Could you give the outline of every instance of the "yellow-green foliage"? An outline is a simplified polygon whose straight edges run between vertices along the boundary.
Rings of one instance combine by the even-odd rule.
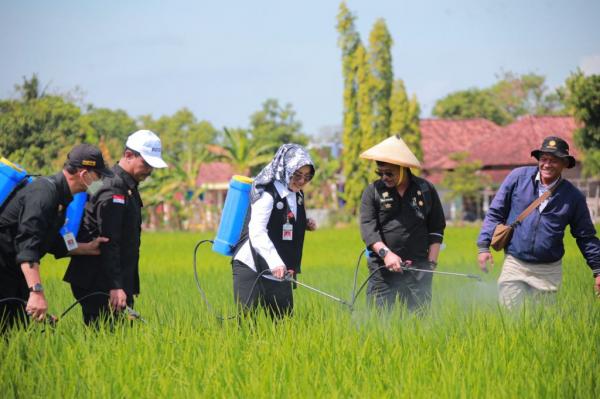
[[[117,329],[114,333],[89,331],[83,326],[79,307],[65,317],[53,331],[40,332],[40,326],[13,332],[9,341],[0,340],[0,397],[5,398],[132,398],[331,397],[472,398],[561,397],[600,398],[600,365],[600,301],[593,296],[591,274],[569,235],[564,263],[564,284],[553,306],[527,306],[512,314],[496,307],[495,281],[499,272],[500,256],[496,255],[496,269],[480,283],[455,277],[435,276],[432,312],[422,317],[407,314],[401,309],[382,316],[368,310],[362,294],[356,311],[352,314],[336,303],[300,287],[295,292],[295,317],[275,325],[263,317],[255,323],[218,322],[207,310],[195,288],[192,270],[192,249],[201,236],[183,233],[144,233],[141,254],[142,293],[135,305],[149,324]],[[354,265],[362,247],[356,228],[307,232],[302,281],[348,299],[350,295]],[[218,311],[233,312],[229,259],[202,248],[199,255],[199,274],[210,300]],[[477,228],[449,228],[440,258],[439,270],[477,273],[475,240]],[[67,262],[43,259],[42,270],[51,312],[59,313],[73,301],[68,285],[61,280]],[[361,268],[361,279],[367,275],[364,263]]]

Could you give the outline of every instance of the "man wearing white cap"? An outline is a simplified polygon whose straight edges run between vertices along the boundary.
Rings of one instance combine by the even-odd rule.
[[[133,296],[140,293],[138,265],[141,230],[141,209],[143,205],[138,189],[138,184],[150,176],[154,168],[163,168],[167,167],[161,156],[161,142],[158,136],[149,130],[139,130],[128,137],[125,150],[117,165],[113,166],[114,177],[104,180],[102,188],[87,202],[83,222],[78,235],[78,241],[85,242],[101,233],[110,240],[101,246],[100,256],[72,257],[64,279],[71,284],[72,291],[76,299],[80,299],[85,323],[92,324],[101,316],[133,306]],[[101,292],[105,295],[98,294],[87,296],[95,292]]]
[[[421,269],[435,269],[445,227],[445,218],[439,197],[433,185],[427,181],[412,174],[410,168],[421,168],[421,164],[399,136],[392,136],[361,154],[361,158],[376,161],[376,174],[381,178],[370,184],[363,192],[360,211],[360,228],[361,236],[370,253],[368,260],[369,270],[375,273],[369,281],[367,296],[369,303],[374,303],[379,307],[391,307],[397,299],[404,303],[410,311],[428,307],[431,299],[432,273],[403,270],[402,265],[409,265]]]

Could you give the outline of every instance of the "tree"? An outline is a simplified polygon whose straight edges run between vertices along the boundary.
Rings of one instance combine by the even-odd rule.
[[[277,148],[275,143],[259,146],[251,141],[248,131],[241,129],[234,129],[230,130],[226,128],[224,130],[224,142],[222,147],[225,153],[219,159],[224,160],[232,165],[236,173],[243,175],[253,175],[257,172],[259,168],[267,164],[271,159],[274,152]]]
[[[169,165],[168,169],[155,171],[151,179],[143,185],[142,189],[148,193],[149,203],[153,205],[164,204],[165,212],[174,215],[172,222],[176,228],[187,228],[187,222],[198,205],[198,196],[201,191],[195,186],[200,164],[214,160],[214,156],[207,150],[207,145],[213,141],[217,135],[216,129],[207,121],[199,121],[189,109],[183,108],[171,116],[162,116],[156,121],[149,115],[142,116],[139,121],[142,128],[154,131],[161,139],[163,156]]]
[[[45,93],[47,87],[40,91],[40,82],[38,77],[36,73],[33,73],[30,79],[23,77],[23,82],[20,86],[19,84],[15,85],[15,88],[17,92],[21,93],[21,97],[24,102],[26,102],[44,97]]]
[[[505,125],[509,123],[513,120],[511,115],[504,109],[500,106],[490,91],[473,88],[462,91],[455,92],[448,95],[442,99],[437,101],[432,111],[433,115],[440,118],[457,119],[484,118],[490,120],[499,125]]]
[[[343,127],[342,142],[343,146],[342,159],[342,170],[345,180],[343,197],[346,202],[345,207],[351,214],[355,214],[358,206],[363,187],[359,172],[361,165],[359,155],[361,151],[362,133],[360,126],[360,121],[358,105],[358,96],[357,51],[362,45],[354,24],[356,18],[348,9],[344,1],[342,2],[337,16],[338,44],[342,51],[342,71],[344,84],[343,103]],[[364,54],[364,48],[360,51]]]
[[[420,129],[420,106],[417,98],[415,94],[413,94],[409,103],[407,124],[406,128],[406,132],[404,135],[405,139],[404,140],[419,160],[423,161],[424,155],[421,143],[421,139],[422,137]]]
[[[384,19],[378,19],[374,25],[369,38],[368,62],[369,72],[367,78],[369,95],[371,102],[372,122],[372,130],[368,136],[367,141],[363,140],[366,149],[385,139],[390,136],[390,99],[392,91],[393,77],[391,47],[393,41],[385,23]]]
[[[301,132],[302,124],[295,119],[296,114],[291,105],[287,103],[283,108],[276,99],[267,99],[262,105],[262,109],[251,115],[250,131],[253,138],[254,143],[259,146],[272,145],[274,144],[278,146],[285,143],[295,143],[303,145],[308,144],[308,139],[306,135]]]
[[[394,83],[390,100],[390,109],[391,113],[390,126],[390,134],[399,134],[404,141],[418,159],[423,160],[423,153],[421,143],[421,136],[419,124],[419,120],[420,108],[416,96],[414,96],[409,100],[402,80],[398,79]]]
[[[183,162],[177,162],[170,164],[168,169],[159,169],[155,170],[152,176],[148,181],[144,183],[141,189],[143,193],[148,193],[146,201],[149,206],[155,206],[161,204],[174,208],[174,216],[173,224],[176,229],[189,229],[189,222],[194,214],[198,211],[199,205],[199,197],[203,190],[202,188],[197,186],[197,178],[199,169],[202,164],[215,160],[214,154],[210,153],[205,146],[199,152],[189,153],[186,156],[191,157]]]
[[[0,153],[11,161],[21,164],[29,173],[40,174],[50,174],[61,168],[72,146],[83,141],[91,131],[89,126],[82,121],[80,108],[58,96],[42,95],[39,90],[39,81],[35,74],[30,81],[24,78],[24,82],[21,88],[22,98],[18,100],[0,100]]]
[[[124,110],[113,110],[106,108],[97,108],[90,106],[87,113],[82,116],[83,123],[91,127],[91,132],[86,138],[86,142],[97,145],[102,151],[108,164],[116,162],[120,157],[124,149],[126,140],[129,135],[138,129],[134,120]]]
[[[468,162],[469,154],[466,152],[458,152],[450,155],[450,159],[456,162],[456,167],[452,170],[444,172],[442,185],[448,189],[447,198],[451,200],[461,199],[463,203],[470,202],[477,204],[481,202],[483,189],[489,184],[489,177],[481,172],[482,163],[479,161]],[[459,208],[458,220],[463,220],[462,210],[463,209]],[[477,213],[479,213],[479,205],[477,207]]]
[[[510,72],[504,72],[498,76],[497,82],[489,88],[480,89],[474,88],[452,93],[437,101],[432,112],[435,117],[455,119],[478,118],[485,118],[501,125],[509,124],[521,115],[553,115],[563,113],[564,111],[558,92],[549,93],[545,81],[545,77],[531,73],[520,75]]]
[[[597,176],[600,172],[600,75],[594,75],[586,76],[579,70],[568,78],[566,82],[566,102],[571,113],[583,126],[575,131],[575,141],[579,149],[581,149],[584,155],[583,160],[583,171],[586,176]]]

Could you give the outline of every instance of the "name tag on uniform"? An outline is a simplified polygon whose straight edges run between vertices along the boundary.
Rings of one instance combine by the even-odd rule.
[[[67,232],[62,236],[68,251],[71,251],[79,247],[78,246],[75,236],[72,232]]]
[[[293,225],[289,223],[285,223],[283,226],[282,233],[282,240],[286,241],[290,241],[293,240]]]

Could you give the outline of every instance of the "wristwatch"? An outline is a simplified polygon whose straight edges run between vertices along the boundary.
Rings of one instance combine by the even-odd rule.
[[[43,292],[44,290],[44,289],[42,285],[43,284],[37,283],[30,287],[29,286],[29,291],[32,292]]]
[[[388,254],[389,250],[388,248],[384,247],[383,247],[379,249],[377,253],[378,253],[378,256],[382,259]]]

